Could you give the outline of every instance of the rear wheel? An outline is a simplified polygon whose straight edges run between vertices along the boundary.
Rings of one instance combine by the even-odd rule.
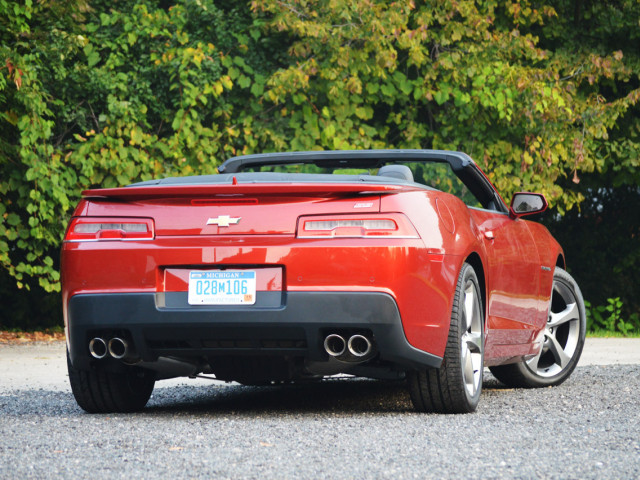
[[[560,384],[568,378],[575,368],[579,360],[584,345],[586,330],[586,318],[583,297],[574,279],[564,270],[556,267],[547,323],[545,327],[543,344],[539,353],[531,359],[514,364],[490,367],[490,370],[497,379],[509,386],[530,388],[551,386]]]
[[[475,411],[478,404],[482,386],[484,355],[484,318],[479,283],[475,272],[469,264],[464,263],[459,276],[454,299],[448,340],[442,365],[439,369],[429,369],[411,372],[408,377],[411,400],[416,410],[424,412],[451,413],[466,413]]]
[[[87,371],[76,369],[71,363],[67,351],[67,363],[70,382],[73,394],[79,406],[89,413],[133,412],[142,409],[149,400],[155,384],[155,372],[134,367],[127,366],[125,371],[118,373],[107,372],[99,368]]]

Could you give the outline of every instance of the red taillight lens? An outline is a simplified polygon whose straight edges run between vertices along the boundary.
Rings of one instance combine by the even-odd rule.
[[[152,219],[136,218],[116,218],[94,217],[77,217],[72,220],[64,240],[69,242],[90,241],[117,240],[150,240],[154,238],[154,225]]]
[[[399,238],[419,238],[418,233],[404,214],[394,213],[396,214],[342,215],[312,216],[298,218],[297,238],[329,238],[333,237],[348,238],[384,238],[388,237]]]

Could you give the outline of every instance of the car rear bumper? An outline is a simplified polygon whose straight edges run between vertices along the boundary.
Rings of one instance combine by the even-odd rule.
[[[328,361],[329,357],[323,348],[324,338],[332,332],[369,332],[374,340],[378,360],[402,369],[440,367],[442,358],[410,346],[405,336],[397,304],[389,294],[377,292],[289,292],[285,294],[266,292],[262,294],[283,295],[281,299],[263,298],[260,304],[273,306],[222,307],[216,306],[189,306],[186,301],[186,292],[169,293],[124,293],[80,294],[70,297],[67,310],[69,351],[71,361],[77,369],[89,369],[94,361],[89,352],[88,343],[94,337],[124,336],[133,344],[137,357],[146,362],[154,362],[159,356],[182,358],[226,355],[281,356],[294,356],[317,362]]]

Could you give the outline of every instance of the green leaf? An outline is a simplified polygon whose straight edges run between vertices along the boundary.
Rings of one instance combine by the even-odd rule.
[[[98,52],[94,50],[92,45],[88,44],[84,49],[84,52],[86,56],[87,60],[87,66],[90,68],[94,67],[100,60],[100,56]]]
[[[251,84],[251,80],[250,78],[243,75],[238,78],[238,85],[242,88],[246,88],[250,86]]]
[[[433,96],[438,105],[442,105],[447,101],[449,97],[449,93],[441,90],[436,92]]]
[[[11,213],[7,216],[6,221],[7,223],[12,226],[16,226],[20,224],[21,223],[21,219],[18,215],[14,213]]]

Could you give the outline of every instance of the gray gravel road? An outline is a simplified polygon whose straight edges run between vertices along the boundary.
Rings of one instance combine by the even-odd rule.
[[[460,416],[415,414],[403,384],[356,380],[330,380],[316,385],[254,388],[232,385],[195,383],[191,386],[169,383],[156,389],[147,409],[134,415],[87,415],[77,407],[70,393],[50,378],[16,387],[0,380],[0,478],[310,478],[550,478],[640,478],[640,364],[581,365],[565,384],[554,388],[531,390],[505,388],[490,376],[486,379],[478,413]],[[11,347],[0,347],[0,374],[20,375],[19,368],[11,360]],[[52,363],[42,354],[39,361],[45,366]]]

